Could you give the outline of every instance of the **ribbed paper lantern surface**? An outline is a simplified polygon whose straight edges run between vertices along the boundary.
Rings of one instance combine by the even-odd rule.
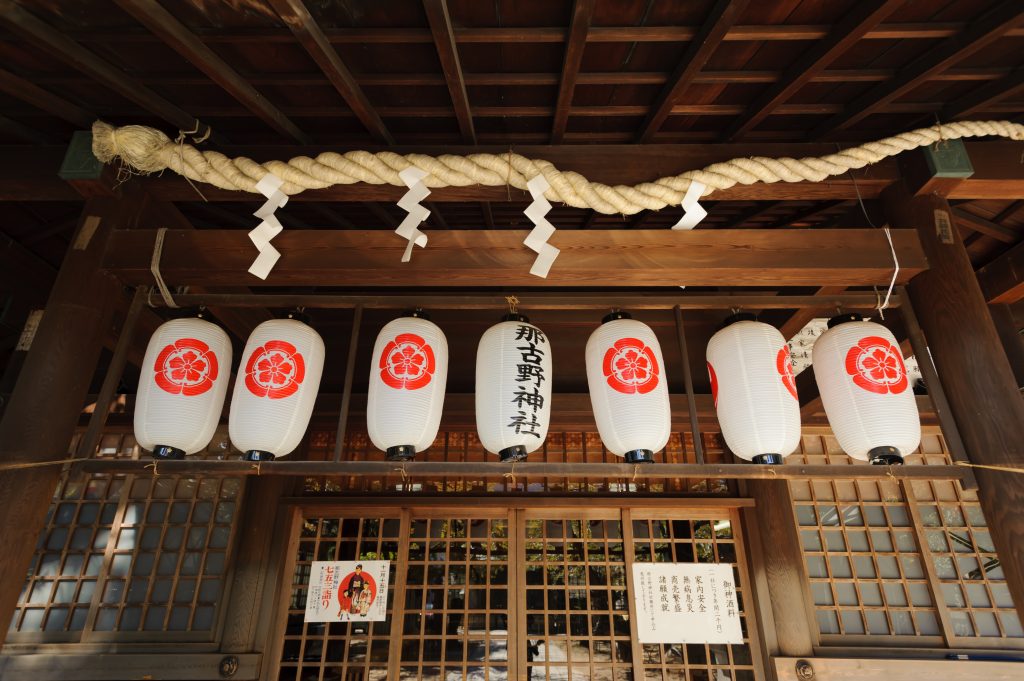
[[[231,345],[228,335],[217,325],[197,317],[169,321],[159,326],[151,338],[143,361],[134,416],[135,437],[141,447],[153,451],[155,458],[179,459],[202,450],[209,444],[220,419],[231,370]]]
[[[367,417],[368,434],[375,447],[385,451],[389,460],[411,459],[416,452],[422,451],[430,446],[438,432],[444,399],[448,365],[448,350],[446,338],[439,327],[422,317],[410,316],[393,320],[383,327],[375,343],[368,390]]]
[[[298,446],[307,428],[321,381],[325,352],[323,340],[315,330],[301,321],[291,318],[265,321],[256,327],[247,341],[233,391],[229,420],[229,433],[233,445],[244,452],[248,461],[270,460],[290,453]]]
[[[757,463],[779,463],[800,445],[800,410],[788,347],[781,333],[772,326],[753,320],[753,316],[737,316],[712,337],[707,348],[707,360],[718,419],[727,445],[740,458]]]
[[[662,354],[658,340],[651,328],[623,313],[613,313],[591,334],[586,347],[586,365],[590,396],[597,425],[602,441],[608,450],[632,463],[653,462],[653,455],[667,444],[671,430],[671,410]]]
[[[481,338],[477,354],[475,399],[477,427],[482,445],[490,452],[498,454],[502,461],[521,460],[544,443],[550,422],[552,367],[550,344],[542,331],[521,315],[509,315],[506,320],[488,329]]]
[[[921,435],[920,421],[915,399],[898,342],[888,329],[878,324],[865,321],[858,315],[846,315],[829,320],[829,329],[815,341],[812,351],[814,374],[830,426],[843,450],[852,458],[882,464],[899,463],[919,446]]]

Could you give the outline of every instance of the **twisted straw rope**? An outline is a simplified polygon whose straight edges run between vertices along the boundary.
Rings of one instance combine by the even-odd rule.
[[[387,184],[404,187],[398,173],[412,165],[430,174],[423,180],[429,188],[472,185],[511,186],[526,190],[528,180],[542,173],[550,185],[545,198],[579,208],[590,208],[603,214],[633,214],[679,204],[692,180],[705,184],[704,195],[739,184],[817,181],[861,168],[906,151],[942,141],[968,137],[995,136],[1024,141],[1024,125],[1005,121],[964,121],[918,129],[825,156],[798,159],[757,157],[739,158],[633,186],[612,186],[590,181],[576,172],[559,170],[549,161],[529,159],[515,153],[429,156],[419,154],[355,151],[345,153],[325,152],[314,158],[302,156],[285,161],[258,163],[244,156],[232,159],[212,150],[200,151],[190,144],[176,143],[158,130],[143,126],[114,127],[99,120],[93,124],[93,153],[106,164],[118,158],[135,173],[151,173],[169,169],[191,180],[204,182],[223,189],[257,193],[256,183],[270,172],[286,181],[281,190],[290,195],[340,184]]]

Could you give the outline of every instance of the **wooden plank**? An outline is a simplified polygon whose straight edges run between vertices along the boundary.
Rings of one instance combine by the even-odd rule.
[[[94,114],[71,102],[40,87],[36,83],[0,68],[0,89],[13,97],[20,99],[52,115],[56,116],[81,128],[88,129],[96,118]]]
[[[755,127],[775,110],[781,104],[791,97],[880,23],[897,8],[904,4],[904,0],[875,0],[859,3],[830,31],[828,36],[802,54],[786,71],[782,78],[756,98],[739,119],[732,124],[723,136],[723,140],[733,141]]]
[[[185,653],[181,652],[159,653],[63,653],[57,655],[48,652],[28,655],[6,655],[0,658],[0,677],[15,679],[32,679],[36,681],[91,681],[100,678],[116,681],[133,681],[137,679],[146,679],[154,681],[201,681],[220,678],[219,665],[226,655],[219,653]],[[238,671],[230,678],[234,681],[250,681],[258,678],[261,656],[257,654],[238,654]]]
[[[275,106],[243,77],[155,0],[117,0],[117,5],[131,15],[155,34],[167,45],[190,62],[273,129],[285,136],[305,145],[311,143],[311,138],[303,132]]]
[[[966,210],[954,207],[952,212],[957,222],[963,224],[972,230],[1006,243],[1015,243],[1020,240],[1022,235],[1015,230],[1004,226],[996,222],[974,214]]]
[[[471,111],[453,29],[446,0],[424,0],[424,5],[434,42],[449,91],[463,141],[467,143],[476,143],[476,137]]]
[[[551,140],[551,144],[558,144],[562,142],[571,109],[574,89],[579,73],[588,33],[595,9],[595,0],[575,0],[573,14],[569,31],[555,109]]]
[[[1013,662],[920,659],[825,658],[805,658],[813,670],[813,681],[857,681],[875,679],[890,681],[919,681],[923,678],[941,679],[945,681],[974,681],[979,678],[988,681],[1019,681],[1021,669],[1019,663]],[[777,681],[805,681],[811,676],[799,675],[796,669],[799,658],[779,657],[774,659]]]
[[[603,231],[599,233],[561,229],[550,241],[562,251],[546,280],[528,274],[536,255],[522,245],[526,230],[432,232],[429,247],[416,253],[411,262],[398,267],[406,243],[392,233],[376,231],[286,230],[275,239],[275,246],[283,255],[266,282],[247,274],[255,252],[245,230],[173,230],[166,232],[160,269],[168,285],[419,286],[491,286],[497,279],[507,286],[607,286],[609,272],[614,272],[619,286],[729,286],[874,285],[887,284],[892,273],[891,255],[881,230],[839,229],[835,230],[697,230],[679,233],[668,230]],[[151,282],[150,259],[156,235],[150,231],[131,231],[114,234],[104,267],[130,285]],[[893,230],[893,241],[901,264],[900,281],[904,282],[927,266],[915,235],[907,230]]]
[[[1024,338],[1021,334],[1021,327],[1015,320],[1011,307],[1006,304],[989,304],[989,311],[1001,340],[1019,389],[1024,388]]]
[[[821,307],[808,307],[797,310],[779,326],[780,332],[787,341],[791,339],[812,320],[819,317],[828,316],[836,308]],[[835,286],[837,287],[820,287],[814,295],[825,297],[838,295],[844,292],[846,288]]]
[[[1013,303],[1024,298],[1024,242],[1005,252],[989,264],[984,266],[977,271],[977,279],[986,301],[991,304]]]
[[[946,104],[939,115],[941,120],[954,120],[970,117],[994,103],[1012,98],[1024,91],[1024,68],[1019,68],[1001,79],[989,82]]]
[[[896,77],[871,89],[847,105],[843,113],[836,115],[814,129],[809,136],[813,139],[819,139],[835,132],[848,128],[874,113],[894,100],[908,93],[928,79],[1002,38],[1010,31],[1024,24],[1024,6],[1017,0],[1006,0],[974,21],[963,31],[937,45],[899,70]]]
[[[637,141],[643,143],[651,142],[661,126],[671,113],[673,106],[692,83],[696,75],[704,66],[721,43],[730,28],[740,16],[748,3],[748,0],[717,0],[700,30],[692,39],[677,69],[659,95],[638,134]]]
[[[323,73],[377,142],[393,144],[394,139],[375,109],[316,21],[310,14],[301,0],[271,0],[271,5],[309,55],[317,64]]]
[[[126,75],[123,70],[102,59],[62,33],[40,20],[11,0],[0,0],[0,23],[14,33],[28,39],[45,51],[48,56],[59,59],[110,89],[183,130],[193,130],[200,124],[194,117],[149,89],[139,81]]]

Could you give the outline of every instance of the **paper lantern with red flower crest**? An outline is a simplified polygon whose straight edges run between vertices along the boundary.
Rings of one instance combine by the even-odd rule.
[[[814,374],[829,423],[842,449],[853,458],[879,464],[903,463],[903,458],[918,448],[921,437],[920,421],[915,399],[899,345],[892,333],[882,325],[864,320],[859,314],[837,316],[830,320],[828,330],[815,341],[812,351]]]
[[[551,406],[552,359],[550,345],[544,333],[524,316],[513,313],[484,333],[478,346],[476,370],[476,422],[481,443],[487,451],[498,454],[501,461],[514,461],[523,459],[543,444],[549,427]]]
[[[586,347],[586,363],[589,391],[599,433],[606,449],[632,463],[653,462],[653,453],[662,449],[667,444],[671,430],[671,410],[660,344],[651,328],[622,312],[614,312],[604,318],[602,325],[591,334]]]
[[[373,351],[367,400],[367,423],[368,435],[375,446],[386,452],[388,460],[407,460],[430,446],[438,432],[445,393],[448,364],[447,341],[441,329],[427,319],[422,311],[417,310],[408,316],[393,320],[384,326],[377,338]]]
[[[233,445],[245,453],[245,459],[252,461],[270,460],[289,454],[298,446],[307,428],[318,392],[324,364],[325,348],[321,336],[295,313],[284,319],[269,320],[257,326],[247,341],[233,391],[229,420],[229,434]]]
[[[199,317],[170,320],[157,328],[150,340],[143,361],[134,414],[135,437],[142,448],[153,451],[154,458],[180,459],[204,449],[211,441],[220,418],[227,390],[231,366],[231,345],[229,337],[220,327]]]
[[[717,414],[724,438],[731,451],[743,459],[757,463],[781,464],[783,458],[793,452],[799,444],[801,424],[799,406],[788,346],[781,333],[770,325],[755,321],[752,314],[737,314],[726,320],[726,324],[711,339],[707,347],[707,359]]]

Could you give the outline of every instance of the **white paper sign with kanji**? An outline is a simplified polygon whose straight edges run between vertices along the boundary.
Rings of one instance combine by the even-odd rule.
[[[742,644],[743,640],[735,580],[732,566],[715,564],[633,563],[634,600],[636,605],[638,634],[640,643],[719,643]]]
[[[386,617],[388,582],[390,561],[314,561],[311,567],[304,622],[384,621]]]

